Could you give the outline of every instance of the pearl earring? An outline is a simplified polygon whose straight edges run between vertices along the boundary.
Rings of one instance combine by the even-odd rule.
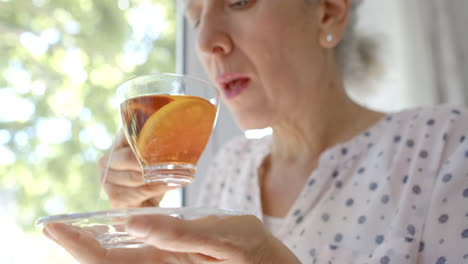
[[[326,39],[328,42],[332,42],[333,40],[333,35],[332,34],[328,34],[326,38]]]

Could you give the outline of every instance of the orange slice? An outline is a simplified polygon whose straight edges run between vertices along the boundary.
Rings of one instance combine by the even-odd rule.
[[[138,134],[146,122],[150,117],[154,113],[159,109],[166,105],[174,100],[170,96],[166,95],[151,95],[147,96],[144,96],[132,98],[122,103],[121,107],[124,121],[129,126],[133,126],[129,123],[133,122],[135,127],[128,127],[135,130],[132,134]]]
[[[195,97],[184,97],[176,100],[164,106],[155,113],[147,120],[142,129],[137,140],[137,149],[144,163],[148,164],[165,163],[188,163],[194,165],[196,164],[208,141],[212,131],[216,113],[216,107],[207,101],[203,99]]]

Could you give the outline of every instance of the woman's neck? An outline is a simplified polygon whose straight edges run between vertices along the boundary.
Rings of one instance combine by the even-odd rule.
[[[326,96],[318,96],[315,98],[321,98],[321,102],[310,102],[300,107],[300,105],[273,125],[273,139],[272,152],[269,157],[274,165],[276,163],[285,164],[306,163],[317,159],[323,151],[335,145],[346,141],[357,135],[373,125],[385,115],[383,114],[369,110],[353,102],[346,94],[342,87],[329,87],[331,92]]]

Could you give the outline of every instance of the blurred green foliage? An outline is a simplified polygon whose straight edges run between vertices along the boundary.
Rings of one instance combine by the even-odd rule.
[[[96,161],[110,146],[112,140],[119,128],[118,103],[115,98],[116,86],[125,80],[138,75],[157,72],[175,72],[176,20],[176,0],[0,0],[0,192],[13,192],[17,222],[29,231],[38,217],[51,214],[102,209],[108,206],[106,202],[98,202],[100,189]]]

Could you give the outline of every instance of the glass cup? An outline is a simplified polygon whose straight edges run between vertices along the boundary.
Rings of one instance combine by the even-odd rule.
[[[209,140],[218,115],[219,97],[217,90],[213,85],[206,81],[187,76],[172,74],[155,74],[137,77],[129,80],[119,86],[117,92],[124,132],[131,148],[136,156],[142,171],[143,179],[146,183],[153,182],[164,182],[172,186],[183,185],[191,182],[194,178],[197,163]]]

